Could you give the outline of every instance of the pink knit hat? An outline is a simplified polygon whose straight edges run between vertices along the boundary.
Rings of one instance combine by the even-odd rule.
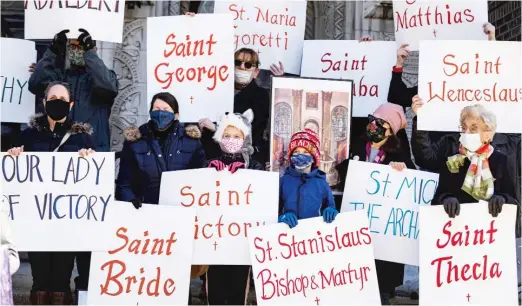
[[[385,103],[381,105],[374,111],[373,116],[388,122],[391,127],[393,134],[396,134],[399,130],[407,127],[407,123],[405,114],[402,106],[396,104],[390,103]]]

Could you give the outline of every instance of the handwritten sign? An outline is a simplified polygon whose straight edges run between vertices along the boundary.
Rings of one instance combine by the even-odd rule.
[[[69,29],[68,38],[75,39],[81,34],[78,29],[82,28],[88,30],[94,40],[122,43],[124,19],[125,0],[83,0],[69,1],[39,0],[25,0],[25,39],[52,39],[56,34],[65,29]]]
[[[403,44],[410,44],[409,48],[414,51],[419,50],[419,42],[422,40],[487,40],[487,35],[484,34],[483,27],[484,23],[488,22],[488,4],[486,0],[462,0],[454,1],[432,0],[393,0],[393,10],[395,29],[395,39],[397,47]]]
[[[395,171],[390,166],[350,160],[341,208],[341,212],[357,210],[365,211],[370,221],[370,227],[373,238],[374,251],[376,259],[413,265],[418,265],[419,209],[420,205],[430,205],[438,184],[438,174],[413,170]]]
[[[187,122],[195,122],[206,117],[217,121],[225,112],[233,110],[233,104],[234,64],[232,40],[233,32],[231,15],[201,14],[192,17],[183,16],[156,17],[147,19],[147,88],[148,102],[156,93],[167,91],[173,94],[179,103],[180,113],[180,120]],[[200,26],[204,24],[213,26]]]
[[[107,209],[113,201],[114,185],[114,172],[115,162],[114,153],[97,153],[85,158],[79,156],[77,152],[73,153],[27,153],[14,157],[5,153],[0,154],[2,165],[1,179],[3,196],[1,205],[4,211],[8,211],[12,224],[12,232],[19,251],[81,251],[104,250],[104,241],[98,234],[103,233],[103,225],[108,217]]]
[[[469,204],[461,204],[460,215],[453,219],[448,218],[443,206],[421,206],[420,211],[420,221],[423,225],[423,230],[420,235],[420,257],[419,262],[420,274],[420,305],[459,305],[470,304],[493,305],[518,305],[517,271],[515,241],[515,218],[517,209],[515,205],[505,204],[500,214],[494,219],[488,212],[488,202]]]
[[[309,77],[335,79],[353,79],[353,100],[352,115],[356,117],[366,117],[374,112],[377,107],[387,101],[388,91],[392,75],[390,71],[396,61],[396,46],[394,42],[377,41],[368,43],[361,43],[357,41],[337,40],[308,40],[304,42],[301,73],[301,77]]]
[[[518,120],[522,109],[522,71],[512,68],[522,66],[522,51],[520,42],[460,41],[422,41],[421,45],[419,71],[419,95],[427,102],[419,111],[418,130],[447,131],[457,131],[460,124],[460,111],[466,106],[480,103],[495,113],[497,117],[497,132],[504,133],[520,133],[522,129],[522,121]]]
[[[188,301],[193,238],[190,230],[196,211],[182,208],[156,205],[145,205],[137,211],[130,202],[113,202],[120,214],[118,221],[114,222],[114,229],[102,237],[110,241],[111,247],[108,252],[92,252],[88,297],[87,300],[89,305],[151,305],[156,304],[173,305],[184,305]]]
[[[193,264],[204,264],[250,265],[250,258],[248,248],[248,237],[252,229],[258,227],[277,222],[279,199],[279,189],[278,174],[270,172],[240,169],[234,175],[227,171],[217,171],[212,168],[205,169],[165,172],[162,177],[159,204],[164,205],[171,205],[180,206],[190,210],[196,210],[197,215],[194,221],[194,245]]]
[[[214,13],[226,13],[232,15],[234,19],[234,46],[235,50],[242,48],[251,48],[259,54],[261,63],[261,69],[269,69],[271,64],[282,62],[286,73],[299,74],[300,70],[306,20],[306,1],[299,0],[295,1],[284,1],[216,1],[214,5]]]
[[[347,300],[354,305],[380,305],[380,301],[371,236],[368,224],[368,220],[362,211],[338,214],[334,223],[326,224],[321,217],[303,220],[299,220],[297,227],[291,230],[286,224],[271,225],[253,230],[250,240],[250,251],[258,305],[335,305]]]
[[[35,113],[35,99],[33,94],[28,91],[28,81],[30,77],[27,64],[36,61],[36,56],[35,43],[31,41],[7,38],[0,38],[0,50],[2,55],[0,59],[1,119],[2,122],[25,123],[29,122],[29,117]]]

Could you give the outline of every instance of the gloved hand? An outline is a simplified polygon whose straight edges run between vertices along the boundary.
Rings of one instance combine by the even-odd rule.
[[[52,42],[51,46],[49,48],[54,54],[59,55],[64,55],[66,50],[67,42],[68,39],[66,35],[69,31],[68,29],[64,30],[63,30],[55,35]]]
[[[322,213],[323,219],[326,223],[330,223],[334,221],[338,213],[338,212],[335,208],[329,207],[327,207],[327,208],[323,210],[323,215]]]
[[[280,216],[279,217],[278,222],[281,223],[281,222],[287,224],[290,228],[294,228],[298,223],[298,221],[297,217],[294,213],[290,212],[288,212]]]
[[[449,197],[444,198],[442,202],[444,206],[444,208],[449,217],[452,218],[459,215],[460,213],[460,204],[457,198],[451,196]]]
[[[488,206],[489,212],[493,217],[497,217],[500,212],[501,214],[503,204],[507,201],[505,199],[503,196],[497,195],[493,195],[490,199],[488,203]]]
[[[135,198],[131,201],[133,205],[136,209],[138,209],[142,207],[142,203],[141,199],[137,198]]]
[[[238,169],[245,168],[245,164],[241,162],[235,162],[231,164],[230,164],[228,168],[229,170],[232,174],[236,172]]]
[[[94,48],[94,43],[91,36],[88,31],[87,31],[84,29],[79,29],[79,31],[83,34],[80,34],[78,38],[79,44],[82,48],[85,52]]]

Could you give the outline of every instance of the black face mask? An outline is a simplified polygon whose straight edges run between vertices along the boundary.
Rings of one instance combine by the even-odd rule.
[[[57,121],[63,119],[68,116],[70,108],[70,102],[65,101],[60,99],[54,99],[46,101],[45,109],[46,113],[52,120]]]

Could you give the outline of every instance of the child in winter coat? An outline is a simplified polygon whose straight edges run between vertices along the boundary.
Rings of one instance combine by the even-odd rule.
[[[334,220],[338,212],[335,207],[333,195],[330,187],[326,180],[326,176],[324,172],[320,171],[318,167],[320,160],[320,143],[317,135],[313,130],[305,129],[304,131],[296,133],[292,135],[288,151],[291,164],[285,171],[285,173],[280,180],[280,202],[282,213],[279,218],[279,222],[286,223],[291,228],[295,227],[298,223],[297,219],[304,219],[317,217],[322,215],[325,222],[330,223]]]
[[[242,114],[226,114],[218,126],[213,138],[219,145],[221,149],[221,156],[207,162],[208,167],[213,167],[220,171],[229,171],[233,173],[240,169],[265,170],[263,165],[250,158],[254,151],[252,145],[251,124],[254,118],[253,110],[249,109]],[[250,276],[250,266],[246,265],[210,265],[206,274],[208,305],[245,305],[249,286]]]

